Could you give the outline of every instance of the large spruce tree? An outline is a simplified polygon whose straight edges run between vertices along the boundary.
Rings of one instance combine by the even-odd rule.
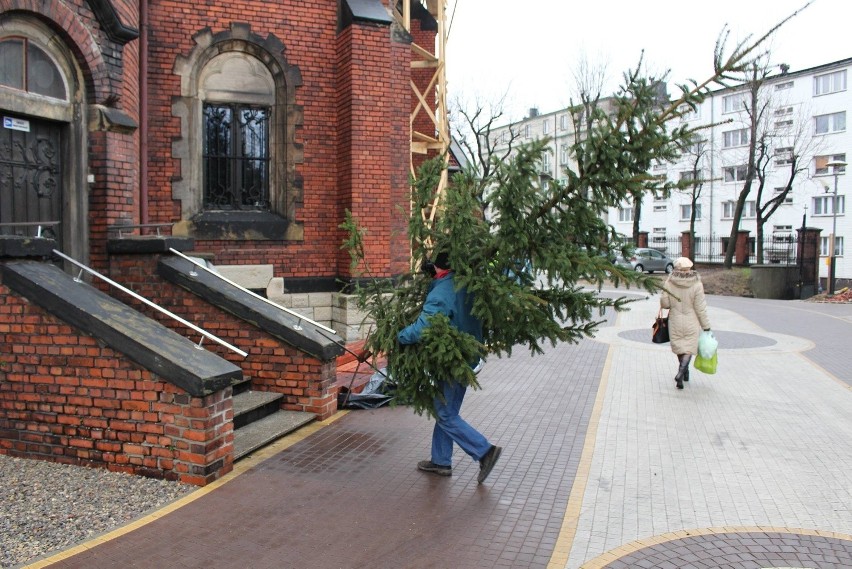
[[[724,57],[724,34],[715,48],[715,73],[709,80],[679,85],[680,94],[674,101],[660,100],[659,80],[643,75],[641,64],[624,76],[624,85],[615,96],[614,112],[605,112],[595,105],[588,106],[594,116],[583,118],[588,126],[571,148],[576,168],[565,170],[565,182],[539,178],[540,164],[548,146],[544,140],[521,145],[506,158],[488,157],[488,168],[470,168],[456,175],[441,196],[438,216],[426,215],[432,205],[444,160],[426,161],[413,184],[412,205],[408,230],[412,248],[412,271],[393,281],[364,278],[356,289],[361,306],[374,322],[365,349],[386,356],[388,370],[400,400],[411,404],[417,413],[432,413],[436,379],[454,380],[479,388],[469,363],[478,357],[509,355],[518,346],[539,354],[546,343],[575,342],[594,335],[607,309],[626,310],[629,300],[601,294],[603,284],[657,290],[658,280],[615,266],[610,259],[625,246],[606,219],[607,210],[651,191],[666,192],[674,187],[648,174],[653,161],[671,162],[695,137],[677,118],[697,106],[712,87],[724,84],[741,73],[776,27],[754,43],[740,42],[728,57]],[[418,316],[430,279],[419,272],[422,261],[440,251],[447,251],[457,284],[475,295],[473,314],[484,322],[484,343],[452,328],[444,315],[434,316],[420,344],[401,347],[396,334]],[[368,229],[349,216],[343,226],[349,236],[344,246],[350,251],[355,272],[369,278],[361,238]]]

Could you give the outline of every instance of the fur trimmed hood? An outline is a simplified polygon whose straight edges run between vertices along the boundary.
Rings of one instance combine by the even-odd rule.
[[[694,270],[689,269],[687,270],[674,270],[671,274],[668,280],[671,285],[683,288],[691,287],[701,280],[699,274]]]

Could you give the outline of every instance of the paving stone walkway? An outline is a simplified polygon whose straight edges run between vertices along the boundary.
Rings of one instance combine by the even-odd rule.
[[[614,316],[594,339],[547,349],[542,357],[517,351],[509,358],[492,358],[479,376],[484,390],[469,393],[461,414],[505,451],[484,485],[476,485],[477,464],[457,450],[452,478],[417,472],[415,462],[428,457],[431,422],[403,407],[348,412],[322,424],[315,424],[241,462],[234,474],[131,526],[31,565],[64,568],[384,568],[633,568],[852,568],[852,311],[852,306],[710,297],[710,318],[720,343],[719,372],[709,377],[694,370],[684,391],[674,389],[676,361],[669,348],[650,343],[650,329],[659,301],[639,295],[631,311]]]

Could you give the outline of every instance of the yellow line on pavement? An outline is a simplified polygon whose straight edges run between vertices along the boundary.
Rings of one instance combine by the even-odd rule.
[[[569,496],[566,511],[556,544],[548,564],[548,569],[562,569],[567,565],[580,517],[583,499],[591,468],[595,447],[597,433],[606,393],[613,355],[614,347],[608,349],[606,361],[603,368],[596,398],[589,422],[580,461]],[[620,315],[615,318],[617,324]]]
[[[813,536],[817,536],[847,541],[852,541],[852,535],[820,530],[761,526],[725,527],[701,528],[671,532],[631,542],[602,554],[582,564],[582,569],[602,569],[611,563],[621,558],[646,548],[690,537],[699,536],[744,533],[772,533]]]
[[[56,554],[22,567],[22,569],[40,569],[69,558],[129,533],[185,506],[206,495],[260,464],[269,458],[301,441],[344,416],[349,411],[341,411],[326,420],[314,422],[302,427],[273,443],[262,448],[237,462],[231,472],[219,479],[151,513],[133,521],[117,529]]]

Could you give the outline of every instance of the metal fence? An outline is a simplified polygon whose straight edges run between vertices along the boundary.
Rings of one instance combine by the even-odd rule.
[[[771,264],[792,265],[797,264],[797,236],[793,234],[772,234],[764,238],[762,250],[762,259],[758,259],[758,250],[756,238],[752,237],[748,239],[748,257],[747,264]],[[694,254],[693,258],[697,263],[716,264],[723,264],[729,245],[729,236],[705,236],[695,235],[693,248]],[[683,256],[682,236],[667,236],[650,234],[648,238],[648,247],[659,251],[672,258]]]

